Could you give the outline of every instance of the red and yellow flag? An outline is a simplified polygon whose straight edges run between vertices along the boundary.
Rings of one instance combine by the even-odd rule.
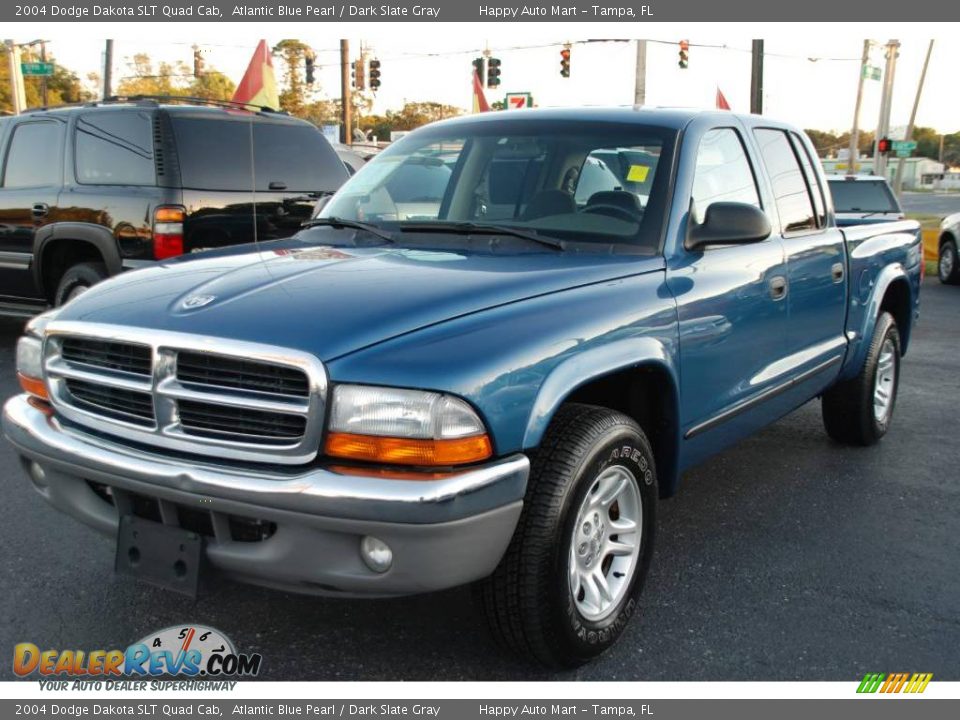
[[[265,40],[261,40],[256,49],[244,75],[233,96],[233,101],[259,106],[268,107],[280,110],[278,91],[271,58],[270,50]]]
[[[473,76],[473,112],[476,113],[490,111],[490,107],[486,99],[478,72],[474,69]]]

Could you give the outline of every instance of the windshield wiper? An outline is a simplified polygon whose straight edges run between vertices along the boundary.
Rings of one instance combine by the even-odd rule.
[[[373,234],[391,243],[395,243],[394,237],[389,233],[378,226],[370,223],[334,216],[328,216],[326,217],[316,217],[304,222],[301,227],[307,228],[317,226],[329,226],[339,229],[344,228],[348,228],[360,230]]]
[[[449,222],[401,223],[398,228],[403,232],[451,232],[461,234],[469,234],[506,235],[528,240],[561,251],[565,249],[563,241],[538,234],[533,231],[528,231],[500,225],[463,221],[461,222]]]

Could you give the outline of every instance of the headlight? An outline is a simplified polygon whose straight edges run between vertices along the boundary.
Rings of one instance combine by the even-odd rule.
[[[439,393],[404,389],[353,385],[338,385],[334,389],[325,453],[330,456],[394,464],[423,465],[456,465],[484,460],[492,455],[492,446],[482,421],[470,405],[460,399]]]
[[[57,311],[48,311],[32,319],[25,328],[25,335],[20,338],[17,345],[16,366],[18,379],[21,387],[25,392],[45,400],[49,399],[43,377],[43,358],[42,349],[44,333],[48,323],[55,317]]]

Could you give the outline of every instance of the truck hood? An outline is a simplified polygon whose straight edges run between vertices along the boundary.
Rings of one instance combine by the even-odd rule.
[[[256,251],[246,248],[163,264],[122,275],[98,285],[62,308],[57,319],[133,326],[141,328],[176,331],[270,344],[308,352],[326,361],[421,328],[493,307],[567,289],[664,268],[662,257],[547,252],[487,254],[383,247],[365,248],[307,244],[293,240]]]

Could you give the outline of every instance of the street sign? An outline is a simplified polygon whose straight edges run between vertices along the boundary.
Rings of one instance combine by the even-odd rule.
[[[505,97],[506,109],[520,109],[533,107],[533,101],[532,94],[528,92],[522,92],[520,93],[507,93]]]
[[[909,157],[916,148],[918,143],[915,141],[893,141],[892,147],[897,157],[904,158]]]
[[[21,71],[24,76],[51,76],[54,72],[54,63],[50,62],[23,62],[21,65]]]
[[[881,68],[874,66],[864,66],[862,69],[864,79],[877,80],[878,82],[881,78]]]

